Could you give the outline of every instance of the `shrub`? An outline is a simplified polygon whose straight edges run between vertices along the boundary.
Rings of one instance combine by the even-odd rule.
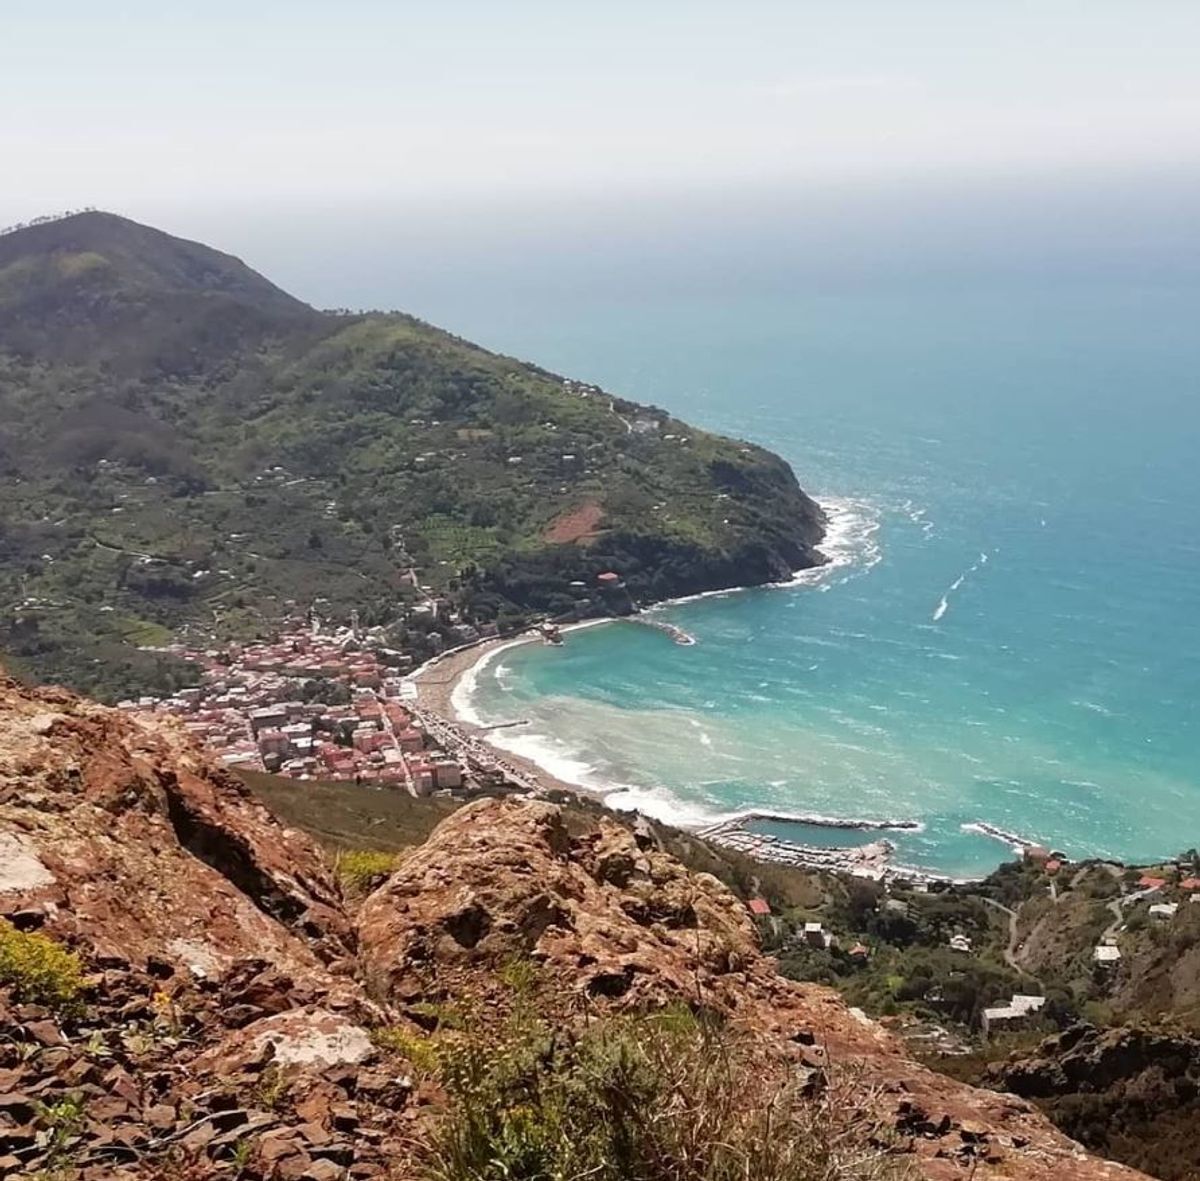
[[[397,861],[395,853],[371,850],[356,850],[341,853],[336,860],[336,872],[345,889],[351,894],[364,894],[380,885],[393,870]]]
[[[374,1043],[381,1048],[397,1052],[407,1059],[416,1073],[422,1076],[430,1076],[436,1073],[438,1062],[438,1048],[435,1039],[401,1026],[378,1027],[371,1031],[371,1037]]]
[[[508,1021],[496,1032],[437,1036],[436,1073],[449,1099],[448,1109],[424,1149],[425,1175],[435,1181],[541,1181],[586,1177],[594,1181],[886,1181],[912,1176],[905,1161],[887,1152],[884,1135],[851,1085],[834,1083],[811,1092],[784,1063],[769,1061],[749,1041],[700,1021],[680,1021],[676,1013],[667,1018],[606,1018],[577,1034],[550,1031],[536,1022]]]
[[[524,998],[532,992],[539,980],[539,969],[535,962],[525,957],[513,956],[502,964],[497,974],[501,983],[519,998]]]
[[[83,986],[83,973],[80,958],[46,935],[19,931],[6,921],[0,919],[0,984],[8,985],[18,1002],[40,1004],[62,1011],[76,1009]]]

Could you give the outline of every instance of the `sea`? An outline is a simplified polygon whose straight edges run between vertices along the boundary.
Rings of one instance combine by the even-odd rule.
[[[620,240],[533,260],[556,279],[540,283],[515,253],[474,289],[452,282],[426,292],[426,316],[486,345],[668,410],[699,426],[761,443],[783,455],[828,515],[827,565],[778,586],[708,596],[656,609],[697,639],[692,647],[627,621],[574,631],[561,648],[532,643],[498,650],[457,687],[456,707],[477,723],[523,720],[494,740],[622,807],[692,826],[741,812],[918,822],[918,829],[889,832],[897,861],[960,877],[986,874],[1012,850],[974,827],[984,821],[1072,856],[1151,861],[1200,844],[1200,294],[1191,224],[1116,203],[1108,223],[1081,230],[1065,197],[1051,222],[1014,232],[1001,209],[930,267],[916,250],[871,267],[893,225],[851,251],[823,243],[825,265],[764,247],[702,258],[679,242],[659,251],[623,249]],[[758,822],[760,830],[818,845],[861,843],[868,835],[791,821]],[[922,227],[923,241],[942,241],[939,228]],[[990,233],[989,248],[967,248]]]

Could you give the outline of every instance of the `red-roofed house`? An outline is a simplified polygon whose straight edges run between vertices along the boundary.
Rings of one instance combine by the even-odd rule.
[[[607,571],[597,575],[597,581],[603,585],[610,586],[614,586],[620,582],[620,575],[611,571]]]
[[[768,903],[764,899],[756,897],[749,900],[748,907],[752,914],[763,917],[771,915],[771,909]]]
[[[1044,869],[1048,875],[1053,875],[1059,872],[1063,863],[1059,860],[1053,858],[1045,862]]]
[[[1136,882],[1139,888],[1145,890],[1157,890],[1162,888],[1167,884],[1165,879],[1148,875],[1144,875]]]
[[[402,750],[406,752],[420,752],[424,746],[424,735],[421,731],[411,728],[398,734],[397,739]]]
[[[1194,877],[1188,877],[1179,883],[1180,888],[1188,891],[1200,890],[1200,878]]]

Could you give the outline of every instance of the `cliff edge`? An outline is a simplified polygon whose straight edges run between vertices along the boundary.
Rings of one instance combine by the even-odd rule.
[[[484,799],[455,812],[366,898],[348,900],[319,850],[251,798],[239,781],[201,755],[173,725],[117,713],[60,690],[32,691],[0,678],[0,1025],[0,1175],[27,1175],[46,1168],[87,1179],[225,1176],[329,1180],[424,1176],[420,1147],[450,1109],[446,1083],[428,1068],[429,1031],[502,1021],[520,976],[522,1001],[559,1040],[615,1016],[679,1010],[699,1015],[815,1096],[834,1084],[893,1176],[1089,1181],[1143,1176],[1087,1155],[1022,1098],[973,1089],[917,1066],[892,1036],[824,988],[787,982],[763,954],[742,903],[712,876],[690,873],[653,843],[606,819],[581,834],[550,803]]]

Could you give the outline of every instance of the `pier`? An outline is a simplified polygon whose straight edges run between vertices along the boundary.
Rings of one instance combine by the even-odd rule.
[[[700,831],[698,835],[706,837],[732,825],[742,828],[755,821],[768,821],[845,830],[878,831],[882,830],[917,831],[921,829],[921,822],[909,819],[849,818],[830,817],[817,814],[778,812],[754,809],[738,813]]]
[[[1015,851],[1023,853],[1028,849],[1038,846],[1041,842],[1026,838],[985,821],[975,821],[962,824],[960,830],[966,832],[975,832],[1002,842],[1008,845]]]
[[[510,764],[501,754],[482,740],[467,733],[458,726],[445,720],[435,713],[413,706],[412,713],[438,745],[454,756],[471,771],[480,776],[499,776],[519,789],[538,795],[541,786],[536,779]]]

